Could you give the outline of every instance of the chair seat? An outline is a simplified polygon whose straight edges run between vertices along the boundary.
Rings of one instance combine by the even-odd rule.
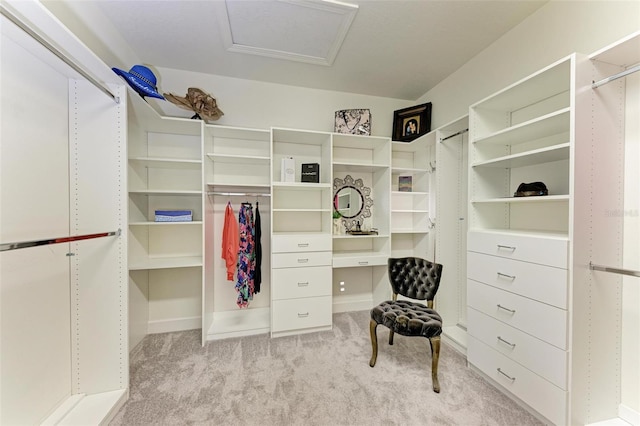
[[[371,317],[376,323],[384,325],[394,332],[406,336],[422,336],[427,338],[431,338],[440,335],[442,331],[442,320],[440,316],[436,311],[425,306],[425,305],[404,300],[386,301],[381,303],[371,310]]]

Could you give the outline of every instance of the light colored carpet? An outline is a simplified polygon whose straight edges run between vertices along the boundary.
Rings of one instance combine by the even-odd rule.
[[[388,333],[385,327],[378,326],[379,349],[377,363],[373,369],[368,365],[371,354],[368,311],[335,314],[332,331],[271,339],[267,334],[209,342],[202,348],[199,330],[151,335],[147,336],[131,354],[131,378],[130,399],[114,418],[110,425],[409,425],[541,425],[538,420],[494,388],[467,367],[465,358],[449,346],[442,344],[439,364],[440,394],[433,393],[431,386],[431,357],[428,339],[396,335],[393,346],[388,346]]]

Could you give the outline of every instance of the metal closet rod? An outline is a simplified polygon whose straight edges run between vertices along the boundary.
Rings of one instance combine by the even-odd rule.
[[[75,236],[47,239],[29,241],[10,243],[6,243],[0,244],[0,251],[5,251],[53,244],[73,242],[76,241],[92,239],[110,236],[121,236],[121,228],[116,231],[102,233],[90,234]]]
[[[610,82],[626,76],[635,72],[640,71],[640,65],[636,65],[621,72],[601,80],[597,82],[594,82],[591,86],[593,90],[601,86]]]
[[[116,103],[120,103],[119,97],[114,95],[110,90],[83,69],[54,46],[30,28],[18,18],[0,4],[0,13],[25,32],[40,44],[85,78],[104,93],[113,99]]]
[[[441,142],[445,141],[449,139],[462,134],[469,131],[469,129],[467,128],[444,138],[441,138],[440,141]]]
[[[640,271],[618,268],[610,267],[594,264],[591,261],[589,264],[589,269],[594,270],[608,272],[626,275],[640,277]]]

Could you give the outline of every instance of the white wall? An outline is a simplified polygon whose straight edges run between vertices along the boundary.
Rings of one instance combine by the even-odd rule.
[[[198,87],[214,96],[225,115],[213,123],[223,125],[267,129],[271,126],[330,132],[334,130],[334,113],[338,110],[356,108],[367,108],[371,110],[372,120],[372,134],[378,136],[390,136],[392,131],[393,111],[411,105],[413,101],[361,95],[341,92],[305,88],[198,73],[181,71],[158,67],[159,85],[164,93],[170,93],[185,97],[188,87]],[[161,101],[157,103],[168,115],[191,116],[191,112],[178,108],[169,102]]]
[[[538,10],[435,87],[419,98],[416,103],[432,102],[434,106],[432,116],[432,127],[437,127],[468,113],[468,106],[548,65],[557,60],[574,52],[589,54],[616,41],[640,28],[640,1],[563,1],[553,0]]]

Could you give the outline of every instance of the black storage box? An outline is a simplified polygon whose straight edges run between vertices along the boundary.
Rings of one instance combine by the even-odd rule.
[[[319,183],[319,163],[308,163],[301,165],[301,182],[315,183]]]

